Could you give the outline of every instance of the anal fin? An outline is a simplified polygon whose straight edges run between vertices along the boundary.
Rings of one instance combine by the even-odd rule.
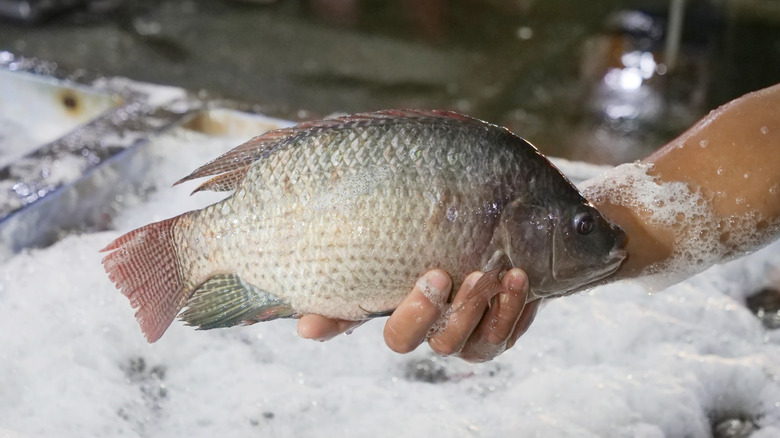
[[[178,316],[188,324],[204,330],[209,329],[234,326],[241,323],[246,324],[294,316],[295,312],[288,303],[244,281],[237,274],[220,274],[211,277],[198,287],[186,304],[187,309]]]

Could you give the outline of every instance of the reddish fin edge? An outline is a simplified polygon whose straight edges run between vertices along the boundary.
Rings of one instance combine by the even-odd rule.
[[[164,221],[153,223],[132,231],[118,238],[100,251],[109,252],[101,261],[110,279],[130,301],[131,306],[137,310],[135,316],[148,342],[153,343],[161,337],[183,306],[187,293],[183,286],[183,278],[173,239],[173,231],[181,215]]]

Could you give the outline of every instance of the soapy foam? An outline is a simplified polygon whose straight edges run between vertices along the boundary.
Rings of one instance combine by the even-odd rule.
[[[428,332],[425,338],[430,338],[442,332],[446,328],[449,321],[454,310],[451,305],[448,304],[443,306],[440,317],[437,320],[431,327]]]
[[[715,214],[712,205],[712,195],[708,196],[697,188],[681,182],[659,182],[657,178],[649,175],[652,165],[638,162],[621,165],[581,184],[580,188],[588,199],[595,203],[608,199],[612,202],[646,214],[646,220],[654,227],[664,228],[674,233],[674,250],[668,259],[650,266],[642,272],[642,276],[658,289],[665,287],[699,272],[715,264],[724,262],[752,251],[772,241],[771,237],[777,233],[779,224],[770,222],[755,214],[750,213],[740,216],[721,217]]]
[[[442,312],[445,308],[449,307],[446,302],[446,297],[443,296],[444,292],[438,289],[432,285],[430,281],[428,281],[427,277],[424,276],[419,278],[415,285],[416,288],[421,291],[426,298],[432,303],[438,307]]]
[[[416,282],[415,287],[422,292],[425,297],[438,308],[441,313],[437,321],[431,326],[425,338],[429,338],[440,332],[445,328],[450,316],[452,312],[452,306],[447,301],[446,297],[442,296],[443,292],[435,288],[428,280],[424,275]]]
[[[125,298],[113,286],[101,268],[98,250],[127,230],[210,203],[225,194],[205,193],[188,196],[194,185],[170,187],[171,183],[238,142],[177,130],[155,142],[156,158],[146,197],[119,201],[124,208],[115,222],[118,231],[71,236],[49,248],[19,254],[0,266],[0,319],[8,329],[0,332],[0,435],[39,437],[210,437],[216,435],[293,437],[310,436],[374,437],[421,436],[497,437],[507,436],[711,436],[710,418],[744,417],[758,424],[757,437],[780,436],[780,331],[766,331],[743,304],[745,295],[766,285],[780,270],[780,243],[750,256],[712,269],[661,294],[650,295],[640,283],[617,283],[549,302],[517,345],[490,363],[472,365],[455,358],[434,358],[425,344],[409,355],[394,355],[382,342],[383,319],[370,321],[349,336],[318,344],[295,337],[295,320],[283,320],[222,330],[196,331],[176,321],[158,344],[146,344]],[[408,368],[436,361],[436,379],[409,375]]]

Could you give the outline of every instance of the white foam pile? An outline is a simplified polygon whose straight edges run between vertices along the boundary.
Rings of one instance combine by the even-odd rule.
[[[51,247],[16,256],[0,267],[0,437],[187,437],[242,436],[297,437],[311,436],[372,437],[426,436],[457,437],[605,437],[708,437],[721,420],[737,419],[755,430],[754,437],[780,437],[780,332],[766,330],[744,304],[744,297],[773,281],[780,282],[780,248],[777,244],[653,295],[637,283],[619,283],[553,301],[540,311],[530,331],[512,349],[490,363],[474,365],[433,356],[426,345],[406,356],[393,354],[382,341],[383,319],[369,322],[352,333],[322,344],[297,338],[294,320],[281,320],[244,327],[198,332],[176,321],[161,340],[152,345],[145,343],[126,298],[116,290],[102,270],[98,250],[129,229],[213,202],[221,195],[205,193],[188,196],[195,184],[170,188],[171,183],[240,141],[213,139],[180,129],[156,141],[155,190],[145,202],[131,202],[115,223],[119,231],[68,237]]]
[[[724,217],[716,214],[712,204],[714,195],[706,195],[702,189],[692,188],[684,182],[667,182],[662,184],[650,175],[651,165],[639,162],[620,165],[582,183],[579,187],[588,199],[597,203],[602,199],[608,199],[619,205],[629,206],[632,211],[642,211],[646,213],[645,220],[657,227],[667,229],[673,235],[675,244],[674,250],[668,259],[651,265],[643,270],[645,284],[656,289],[661,289],[699,272],[708,266],[749,253],[764,245],[778,234],[779,225],[776,219],[767,219],[755,214],[735,215]]]

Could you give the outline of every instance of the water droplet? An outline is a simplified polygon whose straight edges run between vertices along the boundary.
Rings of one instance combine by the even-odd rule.
[[[771,187],[770,186],[769,192],[770,194],[775,195],[779,193],[780,191],[780,183],[776,184]]]
[[[446,212],[446,216],[449,222],[454,222],[457,218],[458,216],[458,212],[457,208],[453,206],[449,206]]]
[[[699,144],[701,148],[706,148],[708,145],[708,140],[705,139],[700,141]]]
[[[745,172],[744,174],[744,178],[747,179],[751,178],[750,177],[750,173],[749,172]]]
[[[760,132],[763,134],[768,134],[769,132],[769,128],[767,126],[763,126],[760,128]]]
[[[724,168],[720,167],[716,170],[716,172],[718,175],[722,175],[724,170],[722,169]]]

